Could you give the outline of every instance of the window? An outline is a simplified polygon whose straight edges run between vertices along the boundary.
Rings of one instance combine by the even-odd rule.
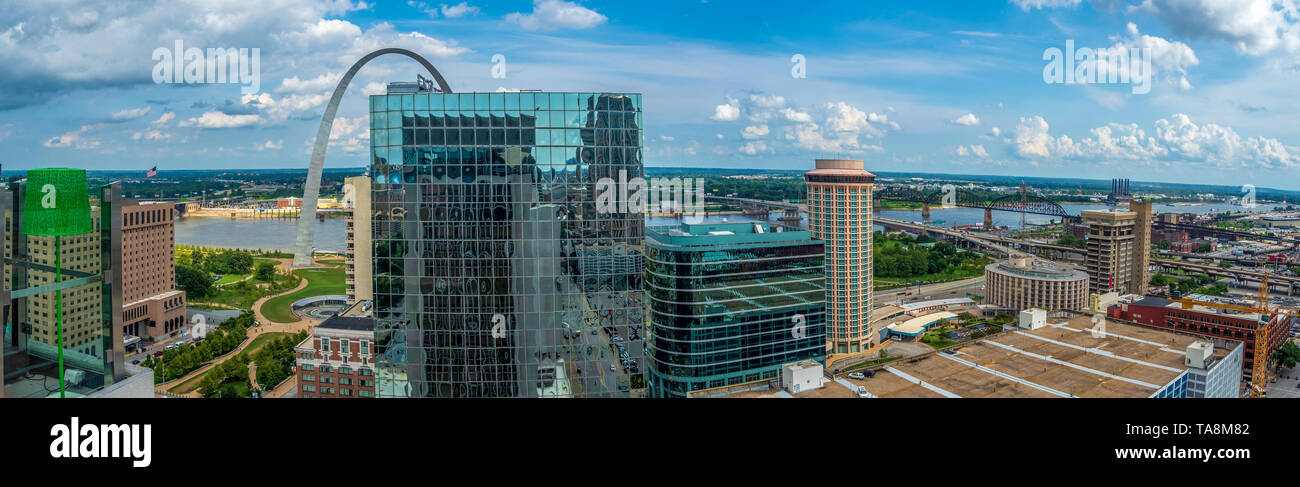
[[[307,382],[308,381],[315,381],[315,375],[309,374],[304,374],[303,377],[303,381]]]
[[[314,371],[316,367],[312,364],[300,364],[300,369],[304,371]]]
[[[305,392],[315,392],[316,388],[314,385],[303,384],[301,389]]]
[[[345,355],[350,353],[349,340],[347,339],[341,339],[340,353]]]
[[[364,339],[360,341],[360,353],[367,354],[371,353],[369,346],[369,341]]]
[[[320,342],[321,343],[320,350],[326,352],[330,351],[330,341],[329,337],[321,337]]]

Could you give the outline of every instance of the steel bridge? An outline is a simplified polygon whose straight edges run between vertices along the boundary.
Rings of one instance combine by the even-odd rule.
[[[1069,213],[1058,203],[1038,193],[1031,192],[1023,185],[1020,192],[1000,196],[990,200],[979,194],[960,188],[954,188],[950,191],[939,190],[923,190],[907,186],[895,185],[881,188],[873,192],[874,199],[922,203],[923,218],[928,218],[929,206],[947,204],[961,207],[980,208],[986,211],[986,225],[991,227],[991,211],[998,210],[1054,216],[1064,221],[1077,221],[1080,217]],[[950,195],[951,199],[945,202],[945,197]]]

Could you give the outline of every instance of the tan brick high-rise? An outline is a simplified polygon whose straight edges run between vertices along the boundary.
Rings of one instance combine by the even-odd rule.
[[[1090,279],[1089,292],[1099,294],[1115,291],[1122,293],[1129,293],[1133,274],[1134,232],[1137,213],[1125,211],[1086,210],[1081,212],[1081,218],[1088,227],[1087,248],[1085,267]]]
[[[349,213],[346,219],[345,256],[347,297],[347,303],[351,305],[359,301],[373,301],[372,284],[372,213],[370,177],[345,177],[345,188],[351,187],[350,193],[345,195],[343,204]]]
[[[879,342],[878,335],[869,327],[873,293],[872,236],[872,193],[875,175],[864,170],[862,160],[816,159],[814,170],[805,173],[808,196],[808,212],[809,228],[813,236],[824,241],[825,253],[827,348],[831,354],[860,352]]]
[[[1129,287],[1129,293],[1144,294],[1150,281],[1150,255],[1153,213],[1151,201],[1129,201],[1129,210],[1135,213],[1134,234],[1132,261],[1132,277]]]
[[[159,337],[178,330],[185,324],[186,299],[183,291],[175,290],[174,235],[174,209],[171,203],[142,204],[127,198],[120,207],[122,214],[122,239],[121,243],[123,294],[122,321],[124,335],[143,337]]]

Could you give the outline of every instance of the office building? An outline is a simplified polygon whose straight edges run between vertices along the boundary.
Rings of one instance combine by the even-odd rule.
[[[329,318],[312,329],[312,334],[295,348],[297,363],[295,370],[298,387],[298,398],[323,398],[376,397],[374,353],[374,322],[372,318],[363,316],[349,316],[345,314]]]
[[[1018,310],[1041,308],[1049,310],[1083,310],[1087,308],[1089,275],[1083,271],[1062,266],[1047,260],[1034,257],[1015,257],[1010,259],[990,264],[985,267],[985,300],[987,304]]]
[[[449,93],[425,91],[405,84],[391,84],[387,94],[371,96],[373,243],[373,285],[377,376],[380,396],[419,397],[628,397],[644,395],[643,208],[597,208],[596,182],[603,177],[618,181],[644,177],[642,166],[641,101],[640,94],[544,92]],[[631,362],[623,361],[613,344],[620,343]]]
[[[143,204],[127,198],[120,207],[122,226],[120,244],[123,286],[122,326],[124,335],[129,342],[132,338],[160,337],[177,331],[185,325],[186,297],[184,292],[175,289],[174,227],[175,217],[174,207],[170,204]]]
[[[872,192],[875,176],[863,169],[863,160],[816,159],[814,170],[805,173],[808,196],[808,222],[813,237],[822,240],[825,246],[826,304],[828,332],[827,349],[831,355],[861,352],[878,343],[878,334],[872,330],[871,322],[873,280],[872,247]]]
[[[1152,230],[1154,215],[1151,201],[1130,200],[1128,209],[1135,214],[1133,236],[1134,234],[1131,270],[1132,275],[1128,290],[1132,293],[1145,294],[1151,280],[1150,265],[1151,248],[1153,243],[1152,238]]]
[[[5,191],[0,191],[0,211],[4,216],[4,286],[0,293],[0,305],[5,311],[0,373],[4,378],[2,397],[152,397],[152,371],[129,364],[124,355],[124,305],[133,303],[126,294],[142,295],[149,279],[132,272],[149,266],[151,261],[141,254],[154,251],[153,245],[140,245],[154,237],[149,231],[131,232],[122,216],[131,213],[134,202],[121,197],[121,182],[89,189],[83,172],[69,169],[29,170],[27,180],[11,181]],[[56,204],[43,209],[57,208],[65,214],[54,220],[42,209],[30,210],[28,184],[36,184],[47,194],[56,195]],[[68,211],[87,211],[88,234],[64,234],[68,229],[83,230]],[[62,283],[56,283],[55,262],[62,268]],[[62,321],[62,349],[59,345],[59,317]],[[55,315],[56,301],[61,302],[61,314]],[[170,213],[172,205],[157,205]],[[57,237],[59,251],[58,260],[54,254]]]
[[[1187,398],[1231,398],[1240,397],[1242,374],[1244,344],[1239,342],[1227,342],[1229,353],[1225,355],[1216,352],[1216,346],[1211,341],[1197,341],[1187,347],[1185,364],[1188,369]]]
[[[826,354],[825,291],[823,244],[808,232],[761,222],[711,224],[688,224],[647,228],[646,233],[647,260],[645,274],[649,303],[649,334],[646,377],[652,397],[685,397],[692,391],[770,379],[780,376],[782,365],[804,361],[824,363]]]
[[[1122,294],[1132,292],[1133,265],[1136,213],[1125,211],[1103,210],[1083,210],[1080,216],[1088,227],[1087,247],[1085,267],[1090,279],[1089,290],[1090,294],[1101,294],[1116,291]]]
[[[89,356],[103,356],[104,350],[101,282],[95,282],[63,290],[61,298],[64,349]],[[67,271],[95,274],[101,273],[101,262],[100,207],[91,205],[90,214],[95,233],[60,237],[60,257],[66,280],[70,277]],[[25,328],[30,330],[29,339],[39,343],[39,347],[57,350],[58,334],[55,317],[55,293],[49,292],[30,296],[27,300],[23,317]],[[55,236],[26,235],[26,253],[30,261],[43,267],[31,267],[26,272],[26,283],[17,288],[42,286],[55,283],[55,272],[50,270],[55,264],[54,246]],[[5,234],[5,258],[14,258],[12,238],[18,233],[8,230]],[[5,283],[11,283],[14,270],[12,265],[5,265]],[[6,222],[13,222],[12,213],[6,212]]]
[[[369,301],[373,299],[372,288],[373,253],[372,235],[373,229],[372,220],[371,187],[369,177],[350,177],[345,179],[344,187],[345,191],[343,206],[348,213],[346,217],[345,260],[347,295],[347,304],[351,305],[361,301]]]

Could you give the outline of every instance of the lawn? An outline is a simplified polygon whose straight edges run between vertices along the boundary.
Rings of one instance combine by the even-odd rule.
[[[346,293],[346,271],[340,267],[330,268],[310,268],[294,270],[293,273],[308,280],[308,285],[299,291],[270,299],[263,304],[261,311],[270,321],[281,323],[290,323],[298,320],[297,316],[293,314],[291,307],[294,302],[304,298],[325,295],[341,295]]]
[[[246,278],[251,274],[228,274],[223,276],[217,281],[214,284],[218,286],[239,281]]]

